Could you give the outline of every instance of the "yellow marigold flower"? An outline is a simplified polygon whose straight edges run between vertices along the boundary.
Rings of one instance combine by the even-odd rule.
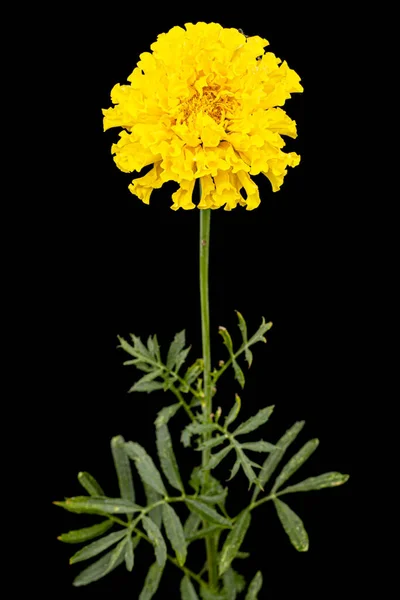
[[[281,187],[288,168],[299,164],[300,158],[296,153],[285,153],[283,135],[296,138],[296,123],[280,108],[293,92],[303,92],[299,76],[271,52],[265,52],[268,41],[257,36],[247,37],[236,29],[226,29],[217,23],[200,23],[171,28],[170,32],[160,34],[149,52],[142,53],[136,68],[128,78],[129,85],[115,85],[110,96],[114,107],[104,110],[104,130],[114,127],[123,127],[119,141],[111,147],[117,167],[124,172],[140,171],[149,164],[154,166],[146,175],[135,179],[129,187],[130,191],[148,205],[152,191],[171,179],[181,186],[172,196],[174,210],[195,208],[191,195],[197,178],[201,183],[201,197],[197,207],[203,209],[224,207],[228,211],[240,204],[250,210],[260,205],[259,189],[250,176],[262,173],[268,178],[275,192]]]

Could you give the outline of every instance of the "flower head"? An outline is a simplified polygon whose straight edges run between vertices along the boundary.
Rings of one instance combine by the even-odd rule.
[[[280,189],[288,166],[295,167],[301,158],[294,152],[285,153],[283,135],[296,138],[296,123],[280,108],[293,93],[302,91],[299,76],[275,55],[264,50],[269,42],[257,36],[247,37],[237,29],[227,29],[215,23],[197,23],[173,28],[167,33],[160,34],[149,52],[142,53],[136,68],[128,78],[129,85],[115,85],[110,96],[114,107],[104,110],[104,129],[122,127],[119,141],[111,147],[116,165],[124,172],[141,171],[146,165],[154,165],[144,176],[134,179],[128,189],[148,205],[152,191],[171,179],[179,184],[179,188],[172,196],[174,209],[195,209],[192,196],[196,179],[201,181],[201,197],[197,207],[203,209],[224,207],[226,211],[243,204],[249,211],[260,204],[258,188],[250,176],[262,173],[270,180],[273,192]]]

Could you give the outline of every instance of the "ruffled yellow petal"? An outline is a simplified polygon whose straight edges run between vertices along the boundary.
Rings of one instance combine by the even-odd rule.
[[[181,208],[187,210],[195,208],[195,205],[192,201],[192,195],[194,187],[195,181],[194,179],[191,181],[182,181],[179,190],[172,194],[173,204],[171,208],[174,210]]]
[[[146,204],[149,204],[151,194],[153,190],[162,187],[163,181],[160,176],[162,170],[159,162],[144,176],[136,179],[128,186],[130,191],[134,194]]]

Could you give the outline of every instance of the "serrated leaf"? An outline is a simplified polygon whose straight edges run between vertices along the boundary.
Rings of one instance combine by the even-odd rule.
[[[274,406],[269,406],[265,408],[260,410],[259,410],[257,414],[247,420],[238,427],[233,433],[234,437],[235,436],[246,434],[251,432],[255,430],[268,421],[274,409]]]
[[[189,537],[186,538],[188,543],[190,543],[198,539],[201,539],[208,536],[208,535],[218,533],[222,531],[223,530],[228,528],[227,526],[217,525],[211,525],[213,526],[203,528],[195,533],[194,533]]]
[[[149,393],[153,391],[160,390],[164,388],[164,382],[152,381],[163,372],[161,371],[153,371],[144,376],[132,386],[129,390],[129,392],[145,392]]]
[[[130,336],[134,344],[134,348],[138,354],[139,354],[147,358],[151,358],[151,354],[144,344],[143,343],[140,338],[131,333]]]
[[[245,474],[249,481],[249,487],[254,483],[258,483],[258,479],[252,467],[253,464],[257,465],[248,459],[246,455],[242,450],[240,446],[235,444],[235,448],[237,455],[237,457],[240,461],[243,470]]]
[[[231,470],[230,478],[229,476],[228,481],[232,480],[235,477],[239,470],[241,465],[241,462],[239,458],[237,458]]]
[[[253,357],[251,352],[248,347],[247,328],[247,326],[244,318],[239,311],[236,311],[238,318],[239,324],[239,328],[241,332],[243,341],[243,345],[245,346],[245,357],[249,367],[251,366]]]
[[[236,395],[235,393],[235,403],[225,420],[224,425],[226,429],[231,423],[235,421],[239,413],[241,406],[241,400],[237,393]]]
[[[146,482],[152,488],[163,496],[167,494],[165,487],[162,481],[161,476],[152,459],[147,453],[142,446],[134,442],[127,442],[125,445],[126,454],[135,462],[135,465],[142,480]]]
[[[190,352],[191,348],[190,345],[188,348],[184,349],[180,352],[179,353],[176,358],[174,370],[174,373],[178,373],[182,365],[185,361],[189,352]]]
[[[78,475],[78,480],[82,487],[92,496],[104,496],[104,493],[100,485],[96,480],[90,473],[86,472],[79,472]]]
[[[201,451],[208,448],[212,448],[217,446],[220,445],[225,442],[227,438],[226,437],[225,435],[220,435],[215,437],[211,438],[205,442],[200,444],[196,449],[196,450]]]
[[[214,509],[205,503],[197,500],[186,499],[185,501],[190,510],[200,515],[204,520],[208,522],[222,525],[231,526],[231,522],[227,519],[221,515]]]
[[[261,571],[258,571],[249,585],[249,587],[246,595],[245,600],[258,600],[258,594],[261,589],[263,581],[263,579]]]
[[[287,449],[296,438],[299,433],[304,426],[305,422],[303,421],[296,422],[289,430],[288,429],[276,444],[276,450],[270,453],[270,454],[263,464],[258,477],[261,485],[263,488],[267,484],[271,476],[281,461]],[[252,501],[253,503],[258,495],[260,489],[256,487],[253,494]]]
[[[125,451],[125,439],[121,436],[117,436],[111,439],[111,447],[114,464],[116,470],[121,498],[125,499],[134,503],[135,501],[135,495],[132,475],[130,463]]]
[[[258,452],[271,452],[275,450],[276,446],[268,442],[266,442],[262,440],[255,442],[241,443],[241,448]]]
[[[154,423],[157,429],[163,425],[166,425],[173,416],[174,416],[181,406],[181,403],[176,403],[165,407],[158,412],[157,417]]]
[[[214,431],[216,428],[215,424],[205,424],[195,421],[186,426],[183,430],[181,436],[181,440],[182,444],[186,447],[190,446],[191,440],[192,435],[198,435]]]
[[[162,504],[162,511],[164,526],[169,540],[176,554],[177,560],[180,566],[183,566],[185,562],[187,554],[187,547],[183,527],[179,518],[174,509],[168,504]]]
[[[100,539],[95,541],[81,549],[72,556],[69,561],[71,565],[85,560],[87,560],[99,554],[111,546],[115,544],[128,534],[125,529],[120,531],[114,532]]]
[[[107,531],[113,526],[113,522],[110,520],[106,520],[90,527],[79,529],[81,530],[74,530],[64,534],[61,534],[57,539],[65,543],[81,543],[100,536]]]
[[[230,567],[231,563],[235,557],[238,550],[239,550],[245,536],[250,525],[251,519],[250,511],[245,510],[238,517],[232,529],[229,533],[224,544],[220,554],[219,565],[219,574],[220,576]]]
[[[127,538],[125,549],[125,554],[124,556],[126,568],[130,573],[133,569],[134,563],[134,548],[131,536],[130,534]]]
[[[102,514],[128,514],[132,512],[138,512],[143,509],[139,506],[124,499],[116,498],[98,498],[92,497],[81,496],[77,497],[68,498],[62,502],[55,502],[53,503],[73,513]]]
[[[113,556],[113,551],[111,551],[85,569],[74,579],[73,584],[76,587],[83,586],[98,580],[106,575],[122,563],[124,559],[122,555],[115,562],[111,563],[111,560]]]
[[[156,431],[156,442],[159,459],[163,471],[171,486],[184,493],[184,487],[182,483],[175,455],[173,449],[171,437],[167,425],[163,424]]]
[[[185,539],[187,540],[194,535],[195,535],[202,521],[199,515],[195,513],[191,512],[190,513],[184,525],[183,530],[184,528]]]
[[[268,322],[268,324],[265,320],[263,316],[262,318],[262,322],[259,328],[253,336],[252,336],[248,342],[249,347],[250,346],[260,341],[266,342],[266,338],[265,340],[264,335],[272,326],[272,322]]]
[[[117,336],[118,339],[120,344],[118,347],[122,348],[123,350],[132,356],[136,358],[141,357],[135,348],[129,344],[126,340],[119,336]]]
[[[208,466],[208,469],[214,469],[227,455],[233,447],[231,445],[224,448],[215,454],[211,456]]]
[[[241,368],[237,362],[233,350],[233,345],[231,337],[228,331],[225,327],[219,326],[219,332],[223,339],[224,344],[227,348],[231,359],[235,375],[235,379],[238,381],[242,388],[244,387],[245,383],[245,379],[244,374]]]
[[[344,484],[349,479],[349,475],[336,472],[328,472],[315,477],[310,477],[296,484],[283,489],[280,494],[288,493],[306,491],[318,490],[320,489],[338,486]]]
[[[319,444],[319,439],[313,439],[306,443],[289,461],[283,468],[281,472],[277,478],[272,488],[271,493],[273,493],[278,490],[281,485],[294,474],[311,455],[315,451]]]
[[[181,596],[181,600],[199,600],[199,598],[192,583],[189,578],[185,575],[181,581],[180,588]]]
[[[273,499],[277,512],[279,518],[283,527],[295,549],[300,552],[307,551],[309,547],[309,541],[308,536],[302,521],[294,511],[286,504],[278,499]]]
[[[232,365],[234,370],[235,376],[235,378],[238,382],[242,388],[244,388],[245,382],[245,377],[243,371],[235,359],[232,360]]]
[[[176,334],[169,348],[167,357],[167,361],[166,365],[168,369],[172,370],[176,362],[177,358],[179,354],[183,349],[185,344],[185,330],[183,330]]]
[[[154,547],[155,554],[156,558],[158,564],[162,567],[164,566],[167,558],[167,549],[162,533],[153,520],[145,516],[142,519],[142,523],[145,530],[148,536]]]
[[[187,370],[183,378],[186,383],[181,385],[181,391],[185,392],[189,391],[189,386],[191,386],[194,381],[200,376],[204,369],[203,359],[197,359]]]
[[[145,482],[142,480],[145,493],[147,506],[151,505],[161,500],[163,496],[157,492]],[[153,520],[158,527],[161,528],[162,519],[161,506],[162,505],[158,505],[148,513],[149,517]]]
[[[143,359],[134,359],[132,360],[124,361],[122,366],[129,366],[134,365],[137,369],[148,373],[153,372],[154,368],[153,364],[146,363],[141,360]]]
[[[163,567],[160,567],[157,562],[151,565],[147,574],[144,585],[139,597],[139,600],[151,600],[151,599],[157,591],[163,572]]]

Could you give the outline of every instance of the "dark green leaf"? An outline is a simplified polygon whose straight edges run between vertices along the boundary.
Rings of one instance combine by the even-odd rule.
[[[145,491],[147,506],[151,505],[161,500],[163,496],[157,492],[144,481],[143,482],[143,486]],[[149,517],[153,520],[158,527],[161,528],[162,519],[161,506],[162,505],[158,505],[148,513]]]
[[[125,529],[110,534],[86,546],[74,554],[70,559],[70,564],[74,564],[82,561],[87,560],[99,554],[120,540],[128,534]]]
[[[247,326],[245,320],[239,311],[236,311],[238,317],[239,323],[239,328],[241,332],[243,341],[243,345],[245,346],[245,357],[249,367],[251,366],[252,362],[253,359],[252,354],[248,347],[247,328]]]
[[[163,504],[162,509],[163,521],[168,538],[176,554],[177,559],[180,566],[183,566],[185,562],[187,553],[187,549],[184,531],[180,520],[174,509],[168,504]]]
[[[225,501],[229,489],[225,488],[219,493],[218,493],[211,495],[200,495],[196,498],[200,501],[204,502],[208,504],[218,504]]]
[[[124,558],[122,555],[114,562],[110,562],[114,555],[113,551],[111,551],[85,569],[77,576],[73,582],[74,587],[78,587],[83,586],[98,580],[108,574],[120,564],[123,562]]]
[[[261,571],[258,571],[254,577],[250,584],[246,595],[245,600],[258,600],[258,594],[261,589],[263,581],[262,575]]]
[[[234,436],[243,435],[255,430],[268,421],[274,409],[274,406],[269,406],[263,409],[262,409],[255,415],[240,425],[233,433]]]
[[[184,363],[191,348],[190,345],[189,347],[181,351],[177,356],[175,365],[174,370],[175,373],[178,373],[183,363]]]
[[[86,472],[79,472],[78,475],[78,481],[87,492],[92,496],[104,496],[104,493],[101,487],[94,477],[90,473]]]
[[[166,425],[173,416],[174,416],[181,406],[181,403],[176,403],[165,407],[158,412],[157,417],[155,421],[155,425],[157,429],[163,425]]]
[[[182,384],[181,389],[184,393],[185,392],[189,391],[189,388],[200,375],[203,371],[204,367],[203,359],[197,359],[187,370],[184,376],[185,384]]]
[[[239,549],[250,525],[251,519],[250,511],[246,510],[240,514],[228,535],[221,551],[219,562],[219,574],[220,576],[229,568]]]
[[[131,535],[128,535],[126,544],[125,549],[125,554],[124,556],[126,568],[130,573],[133,569],[134,563],[134,548]]]
[[[298,492],[305,491],[318,490],[324,488],[333,487],[341,485],[345,483],[349,479],[349,475],[343,474],[336,472],[328,472],[315,477],[310,477],[294,485],[288,487],[281,491],[281,494],[286,493]]]
[[[252,467],[254,463],[250,461],[246,455],[242,450],[240,446],[235,444],[236,454],[237,452],[237,457],[240,461],[243,470],[245,474],[249,481],[250,486],[254,483],[258,483],[257,477]]]
[[[205,503],[197,500],[186,499],[185,501],[190,510],[200,515],[204,520],[208,522],[222,525],[231,526],[231,522],[227,519],[221,515],[214,509]]]
[[[235,373],[235,378],[243,389],[245,382],[245,378],[243,372],[241,368],[238,364],[235,357],[233,350],[233,345],[231,337],[229,333],[225,327],[219,326],[219,332],[223,339],[223,341],[228,350],[230,357],[232,361],[232,365]]]
[[[172,342],[168,351],[167,361],[166,365],[168,369],[172,370],[177,360],[179,353],[183,350],[185,343],[185,329],[175,335],[173,342]]]
[[[287,504],[276,498],[273,501],[275,505],[279,519],[293,546],[300,552],[307,551],[309,547],[309,543],[308,536],[302,521]]]
[[[55,502],[53,503],[73,513],[102,514],[128,514],[132,512],[137,512],[142,510],[140,506],[123,499],[117,498],[98,498],[92,497],[80,496],[66,499],[64,502]]]
[[[199,600],[199,598],[192,583],[189,578],[185,575],[181,581],[180,589],[181,595],[181,600]]]
[[[241,400],[237,393],[236,395],[235,393],[235,403],[225,420],[225,421],[224,425],[226,429],[232,422],[234,422],[238,415],[241,407]]]
[[[155,554],[156,558],[158,564],[162,567],[164,566],[167,558],[167,550],[166,545],[164,539],[160,530],[154,522],[148,517],[144,516],[142,519],[142,523],[145,530],[148,536],[154,547]]]
[[[221,532],[222,530],[227,528],[226,526],[216,525],[212,525],[212,526],[204,528],[194,533],[189,537],[186,538],[188,543],[190,543],[198,539],[201,539],[210,535],[208,534]]]
[[[135,495],[131,469],[129,460],[126,454],[124,445],[126,440],[121,436],[116,436],[111,441],[111,447],[114,464],[117,474],[120,493],[122,498],[135,503]]]
[[[182,433],[181,437],[181,441],[185,447],[191,446],[190,445],[192,435],[201,435],[205,433],[214,431],[216,428],[215,424],[205,424],[195,421],[186,426]]]
[[[240,458],[237,458],[234,464],[232,470],[231,468],[231,473],[229,478],[228,481],[232,480],[238,472],[240,468],[241,464]]]
[[[110,557],[109,568],[107,569],[112,570],[117,563],[119,564],[122,562],[121,557],[123,561],[125,558],[125,549],[128,542],[129,536],[126,535],[113,550]]]
[[[107,531],[113,526],[113,522],[109,520],[106,520],[90,527],[85,528],[78,530],[71,531],[67,533],[60,535],[57,539],[63,542],[68,543],[79,543],[87,541],[94,538],[98,537]]]
[[[184,525],[184,530],[185,538],[186,540],[196,534],[197,531],[201,523],[201,519],[199,515],[195,513],[191,512],[190,513]]]
[[[163,567],[160,567],[157,562],[151,565],[147,574],[144,585],[139,597],[139,600],[151,600],[151,599],[157,591],[162,575],[163,571]]]
[[[201,451],[208,448],[212,448],[216,446],[220,445],[225,442],[226,438],[226,436],[224,435],[220,435],[215,437],[211,438],[205,442],[200,444],[196,449],[197,450]]]
[[[277,447],[272,444],[262,440],[255,442],[242,443],[241,446],[242,448],[258,452],[271,452],[275,450],[276,448]]]
[[[164,382],[151,381],[156,377],[160,375],[161,371],[158,372],[154,371],[146,375],[133,385],[129,390],[129,392],[145,392],[149,393],[153,391],[160,390],[164,388]],[[145,380],[146,377],[151,377],[151,380]]]
[[[271,493],[273,493],[278,490],[281,485],[294,474],[311,455],[315,451],[319,444],[319,439],[313,439],[306,443],[290,460],[283,468],[281,472],[277,478],[272,488]]]
[[[245,377],[243,371],[235,359],[232,359],[232,364],[234,371],[235,374],[235,378],[238,382],[242,388],[244,388],[245,382]]]
[[[273,473],[282,459],[287,449],[297,436],[303,427],[305,423],[304,421],[299,421],[294,424],[279,440],[276,445],[276,450],[270,453],[270,454],[265,461],[259,474],[260,485],[264,488]],[[253,494],[252,501],[256,499],[260,490],[261,489],[256,487]]]
[[[231,445],[224,448],[215,454],[211,456],[208,466],[208,469],[213,469],[225,458],[232,448],[232,445]]]
[[[178,466],[173,449],[171,437],[167,425],[163,424],[156,431],[156,441],[158,454],[161,466],[163,471],[171,486],[183,493],[184,489],[179,472]]]
[[[142,446],[134,442],[127,442],[125,445],[125,449],[127,454],[135,463],[137,469],[142,480],[163,496],[167,494],[165,487],[162,481],[160,473],[155,466],[153,461]]]
[[[209,588],[205,587],[200,587],[200,592],[202,600],[226,600],[226,596],[225,593],[215,592],[217,591],[211,591]]]

